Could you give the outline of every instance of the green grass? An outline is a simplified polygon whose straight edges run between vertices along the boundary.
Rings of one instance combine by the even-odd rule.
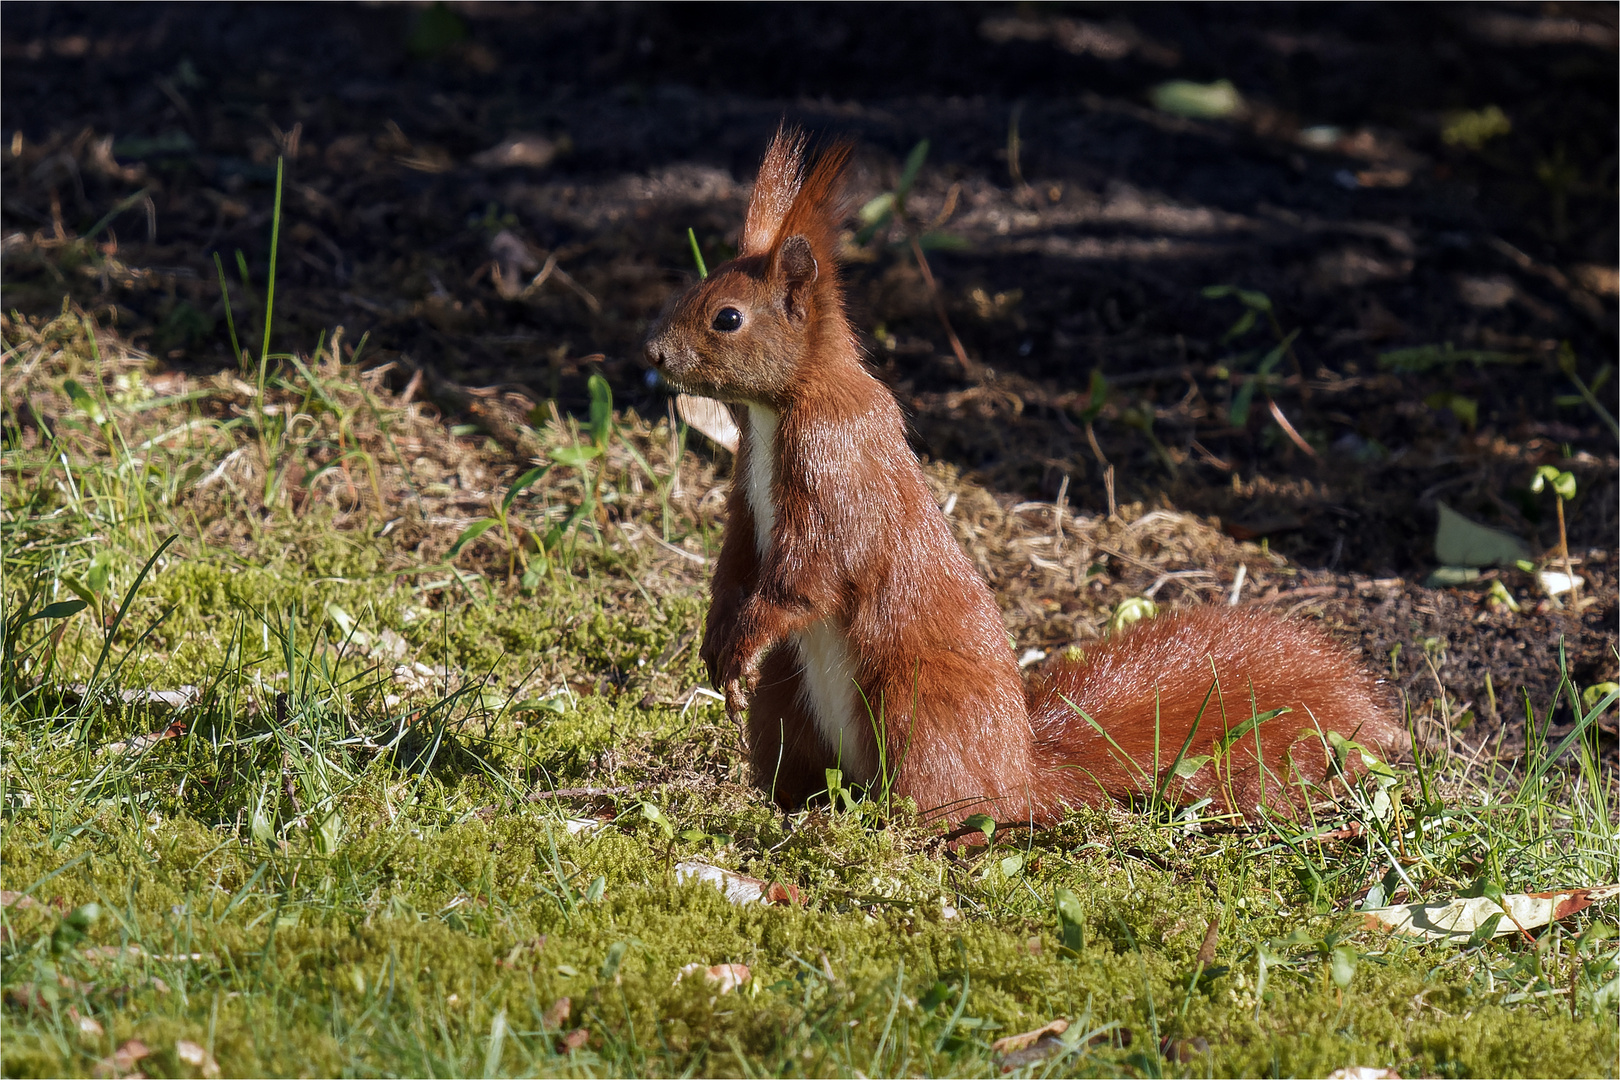
[[[1052,831],[1001,830],[985,848],[952,849],[899,806],[782,815],[747,785],[739,738],[715,703],[697,697],[704,570],[654,541],[695,554],[716,550],[714,469],[681,449],[680,433],[627,416],[534,425],[529,434],[558,466],[501,504],[527,466],[397,400],[339,342],[270,363],[263,390],[230,375],[154,390],[139,354],[75,311],[47,324],[6,320],[0,677],[3,1066],[6,1075],[87,1075],[129,1038],[152,1050],[138,1065],[150,1075],[198,1075],[176,1043],[199,1043],[226,1074],[980,1075],[1000,1071],[990,1042],[1065,1017],[1072,1024],[1055,1057],[1019,1066],[1021,1074],[1322,1075],[1346,1065],[1391,1066],[1403,1075],[1590,1075],[1616,1072],[1616,906],[1602,904],[1538,934],[1455,947],[1409,944],[1358,929],[1365,890],[1420,899],[1620,881],[1615,779],[1583,736],[1527,761],[1492,766],[1428,753],[1379,799],[1376,784],[1310,825],[1201,833],[1164,814],[1085,810]],[[804,905],[735,906],[705,884],[676,882],[675,865],[694,857],[800,889]],[[723,996],[683,966],[746,963],[750,982]],[[177,712],[125,692],[185,687],[197,701]],[[132,750],[123,742],[176,721],[184,733]],[[1367,823],[1364,839],[1324,839],[1348,816]],[[471,522],[506,515],[449,557]],[[1596,711],[1565,687],[1589,734]],[[1525,703],[1538,726],[1555,703]]]

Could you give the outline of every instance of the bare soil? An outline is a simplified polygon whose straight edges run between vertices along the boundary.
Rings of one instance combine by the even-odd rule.
[[[992,493],[1001,514],[1032,500],[1103,522],[1113,505],[1204,515],[1242,543],[1209,540],[1118,573],[1134,589],[1159,583],[1161,601],[1225,600],[1246,565],[1240,599],[1317,610],[1360,638],[1369,660],[1420,705],[1513,754],[1524,741],[1520,687],[1544,711],[1555,690],[1559,649],[1580,685],[1616,679],[1617,441],[1560,367],[1560,355],[1615,410],[1617,209],[1616,25],[1613,5],[1102,6],[378,6],[4,4],[0,26],[5,310],[40,317],[60,310],[65,294],[188,376],[234,368],[213,254],[221,254],[243,343],[258,344],[277,156],[286,162],[273,347],[304,350],[340,324],[400,389],[416,370],[453,421],[484,419],[460,387],[490,387],[578,412],[591,371],[605,373],[620,404],[657,418],[668,406],[639,363],[639,340],[671,292],[692,277],[689,226],[712,265],[730,251],[759,152],[781,118],[856,143],[856,205],[895,185],[907,154],[923,138],[930,150],[907,206],[918,227],[947,236],[927,257],[970,367],[955,358],[925,278],[897,228],[851,251],[850,297],[874,364],[913,415],[918,450]],[[1426,588],[1438,502],[1524,538],[1538,554],[1558,546],[1551,496],[1527,490],[1541,464],[1572,471],[1580,492],[1567,507],[1570,559],[1586,583],[1577,602],[1546,599],[1524,572],[1494,569],[1466,587]],[[1098,621],[1094,601],[1031,563],[1029,547],[1006,542],[982,553],[1016,625],[1067,613],[1033,636],[1053,643]],[[1152,108],[1150,90],[1170,79],[1233,81],[1247,105],[1227,119],[1191,119]],[[1234,389],[1279,336],[1298,330],[1292,348],[1241,427],[1230,422]],[[1277,321],[1224,340],[1241,308],[1202,290],[1232,284],[1269,295]],[[1443,138],[1456,111],[1500,107],[1512,128],[1474,148]],[[1448,344],[1474,359],[1441,354],[1422,372],[1379,362],[1391,350]],[[1292,564],[1288,573],[1261,573],[1257,541]],[[1487,599],[1498,578],[1519,601],[1517,614]],[[1109,381],[1106,403],[1091,395],[1094,370]]]

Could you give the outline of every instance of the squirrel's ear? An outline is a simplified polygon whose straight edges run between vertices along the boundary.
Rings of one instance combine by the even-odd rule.
[[[788,315],[801,320],[807,312],[806,296],[808,287],[816,281],[819,275],[819,267],[808,239],[802,235],[792,235],[782,242],[776,257],[776,271],[785,289],[785,299]]]

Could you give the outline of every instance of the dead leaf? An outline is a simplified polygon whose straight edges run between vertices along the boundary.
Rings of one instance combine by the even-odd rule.
[[[1371,1066],[1351,1066],[1337,1069],[1328,1075],[1328,1080],[1401,1080],[1400,1074],[1396,1070]]]
[[[681,967],[674,981],[677,986],[688,976],[701,972],[707,983],[717,987],[720,994],[726,994],[747,983],[751,977],[750,969],[746,965],[738,964],[725,964],[706,966],[700,963],[693,963]]]
[[[175,1043],[176,1056],[182,1061],[200,1070],[203,1077],[216,1078],[220,1076],[220,1069],[216,1060],[204,1047],[192,1041],[181,1039]]]
[[[1386,931],[1435,941],[1465,942],[1493,916],[1502,916],[1492,936],[1502,936],[1548,925],[1574,914],[1597,902],[1620,895],[1620,884],[1598,887],[1505,895],[1500,903],[1487,897],[1457,898],[1445,903],[1398,905],[1363,911],[1365,929]]]
[[[49,1003],[36,983],[28,982],[6,987],[3,992],[3,999],[6,1004],[23,1011],[42,1012],[49,1010]]]
[[[4,989],[3,996],[4,1002],[17,1008],[32,1011],[48,1011],[51,1007],[51,1001],[37,984],[27,981]],[[72,994],[87,995],[96,988],[90,983],[77,980],[63,974],[58,974],[56,981],[58,986]]]
[[[1573,275],[1584,288],[1600,296],[1613,297],[1620,295],[1620,271],[1616,267],[1597,264],[1578,264],[1572,268]]]
[[[138,1039],[129,1039],[122,1044],[110,1055],[97,1062],[92,1071],[95,1077],[127,1077],[135,1068],[139,1061],[150,1055],[151,1050]]]
[[[566,1033],[561,1040],[565,1049],[571,1052],[583,1048],[588,1041],[590,1034],[589,1029],[582,1027]]]
[[[1001,1038],[992,1043],[997,1062],[1002,1072],[1007,1072],[1043,1061],[1063,1053],[1066,1048],[1060,1037],[1069,1027],[1068,1019],[1059,1018],[1038,1029]]]
[[[747,983],[751,977],[750,969],[746,965],[733,963],[710,966],[705,973],[706,981],[718,986],[720,994],[726,994]]]
[[[104,754],[130,755],[143,753],[165,740],[182,736],[185,732],[185,721],[176,720],[163,729],[155,732],[136,735],[124,740],[111,743],[101,748],[99,753]]]
[[[1195,1058],[1209,1053],[1209,1043],[1205,1038],[1196,1036],[1188,1039],[1173,1039],[1166,1037],[1161,1044],[1161,1056],[1167,1060],[1179,1064],[1187,1064]]]
[[[0,907],[10,908],[15,906],[19,910],[26,910],[38,905],[37,901],[31,896],[19,892],[8,890],[0,890]]]
[[[556,1000],[543,1014],[543,1020],[546,1027],[550,1029],[558,1029],[569,1020],[571,1013],[571,998],[564,996]]]
[[[1069,1028],[1069,1020],[1060,1017],[1037,1029],[1001,1038],[992,1042],[992,1050],[998,1053],[1007,1053],[1024,1049],[1033,1045],[1046,1035],[1057,1036],[1062,1034]]]
[[[1379,167],[1356,172],[1355,177],[1360,187],[1373,188],[1397,188],[1406,186],[1412,179],[1412,173],[1407,169],[1391,167]]]
[[[73,1006],[68,1006],[68,1014],[81,1034],[87,1037],[100,1037],[104,1035],[104,1029],[100,1022],[92,1016],[82,1014]]]
[[[705,863],[690,860],[675,865],[676,880],[682,883],[692,880],[706,881],[714,885],[734,904],[764,903],[769,904],[802,904],[801,894],[796,886],[749,877]]]
[[[131,688],[114,692],[98,690],[98,694],[109,694],[125,704],[136,705],[159,705],[174,709],[185,708],[196,704],[202,699],[202,691],[196,686],[187,684],[171,689]],[[88,684],[72,684],[63,688],[68,692],[83,697],[91,693]]]
[[[801,896],[797,887],[789,883],[771,882],[766,890],[765,901],[770,904],[791,904],[797,906],[802,904]]]
[[[676,407],[681,419],[715,443],[735,454],[740,440],[740,431],[729,409],[722,403],[715,399],[680,393],[676,398]]]
[[[473,156],[469,162],[482,169],[519,167],[542,168],[551,163],[558,151],[557,143],[538,134],[528,133],[514,135],[495,146]]]
[[[1197,956],[1198,961],[1207,968],[1214,963],[1216,956],[1216,950],[1218,941],[1219,919],[1211,919],[1208,923],[1205,935]]]
[[[117,962],[121,961],[133,963],[142,959],[147,955],[139,945],[132,944],[126,946],[104,945],[87,947],[79,951],[80,955],[91,964],[98,964],[105,961]]]

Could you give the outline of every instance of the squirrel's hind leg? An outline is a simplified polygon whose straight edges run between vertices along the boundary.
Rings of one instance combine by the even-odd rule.
[[[817,731],[812,715],[804,704],[802,678],[797,653],[790,641],[776,646],[762,662],[757,687],[753,692],[747,720],[748,746],[755,784],[784,808],[796,808],[827,787],[825,770],[833,765]]]

